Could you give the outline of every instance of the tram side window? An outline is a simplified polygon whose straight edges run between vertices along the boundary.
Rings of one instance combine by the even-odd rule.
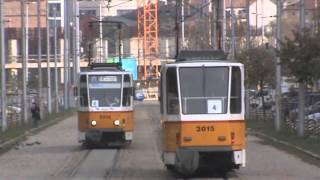
[[[241,113],[241,77],[241,72],[239,67],[232,67],[232,71],[231,86],[231,92],[230,107],[230,111],[232,114],[236,114]]]
[[[167,113],[170,114],[179,114],[179,104],[178,91],[177,76],[176,69],[177,68],[173,67],[167,69],[166,78],[166,82],[167,100]]]
[[[122,106],[130,106],[131,104],[131,98],[133,95],[133,89],[130,84],[130,76],[128,75],[124,75],[124,82],[123,95]]]
[[[123,97],[122,106],[130,106],[131,104],[132,89],[133,88],[123,88]]]
[[[124,76],[124,83],[130,83],[130,75],[126,74]]]
[[[162,115],[164,111],[163,102],[163,78],[162,74],[163,74],[161,69],[160,81],[158,89],[159,94],[160,108],[160,112]]]
[[[88,105],[88,98],[87,83],[87,76],[85,75],[81,75],[80,78],[80,105],[83,106],[87,107]]]

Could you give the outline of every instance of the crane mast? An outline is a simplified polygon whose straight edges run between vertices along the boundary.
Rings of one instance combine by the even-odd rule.
[[[139,75],[139,79],[146,80],[153,77],[156,78],[158,77],[159,68],[160,64],[159,55],[158,18],[158,0],[137,0],[137,5],[138,33],[138,55]]]

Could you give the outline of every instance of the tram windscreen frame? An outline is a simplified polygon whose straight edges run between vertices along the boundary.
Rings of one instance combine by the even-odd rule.
[[[201,67],[180,67],[179,70],[180,85],[181,97],[181,105],[183,114],[227,114],[228,101],[229,79],[229,67],[221,66],[217,67],[203,66]]]
[[[89,75],[88,81],[89,95],[89,106],[92,107],[120,107],[121,103],[121,99],[122,79],[122,75]]]
[[[88,105],[88,98],[87,83],[87,75],[81,75],[80,78],[80,87],[79,91],[80,99],[80,106],[87,107]]]
[[[131,106],[133,97],[133,89],[131,79],[132,81],[132,79],[129,74],[125,74],[124,76],[123,93],[122,105],[123,107],[127,107]]]

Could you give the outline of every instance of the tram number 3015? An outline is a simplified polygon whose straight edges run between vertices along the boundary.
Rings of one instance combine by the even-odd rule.
[[[214,126],[196,126],[196,131],[199,132],[209,132],[214,131]]]

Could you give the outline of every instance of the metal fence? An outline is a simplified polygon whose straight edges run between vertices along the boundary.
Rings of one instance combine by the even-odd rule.
[[[311,137],[320,137],[320,119],[305,119],[304,123],[305,135]],[[267,121],[271,121],[273,122],[275,117],[274,114],[275,113],[271,111],[273,110],[266,110],[265,116],[264,118],[263,111],[261,108],[250,108],[249,119],[256,120],[261,120],[265,119]],[[296,131],[297,125],[298,116],[296,115],[292,115],[284,117],[283,117],[285,125],[294,131]]]
[[[16,127],[19,123],[23,121],[22,116],[22,110],[21,105],[22,99],[22,95],[21,93],[19,94],[7,94],[7,124],[9,128],[12,127]],[[31,118],[31,114],[30,109],[33,99],[34,101],[37,97],[37,94],[28,94],[27,97],[27,116],[30,123]],[[45,117],[49,114],[47,110],[48,105],[47,100],[47,96],[46,91],[42,92],[42,97],[41,97],[43,117]],[[60,91],[58,100],[59,108],[60,111],[63,111],[64,107],[63,100],[63,91]],[[51,105],[53,112],[55,111],[54,106],[55,108],[55,96],[52,96],[52,100]]]

